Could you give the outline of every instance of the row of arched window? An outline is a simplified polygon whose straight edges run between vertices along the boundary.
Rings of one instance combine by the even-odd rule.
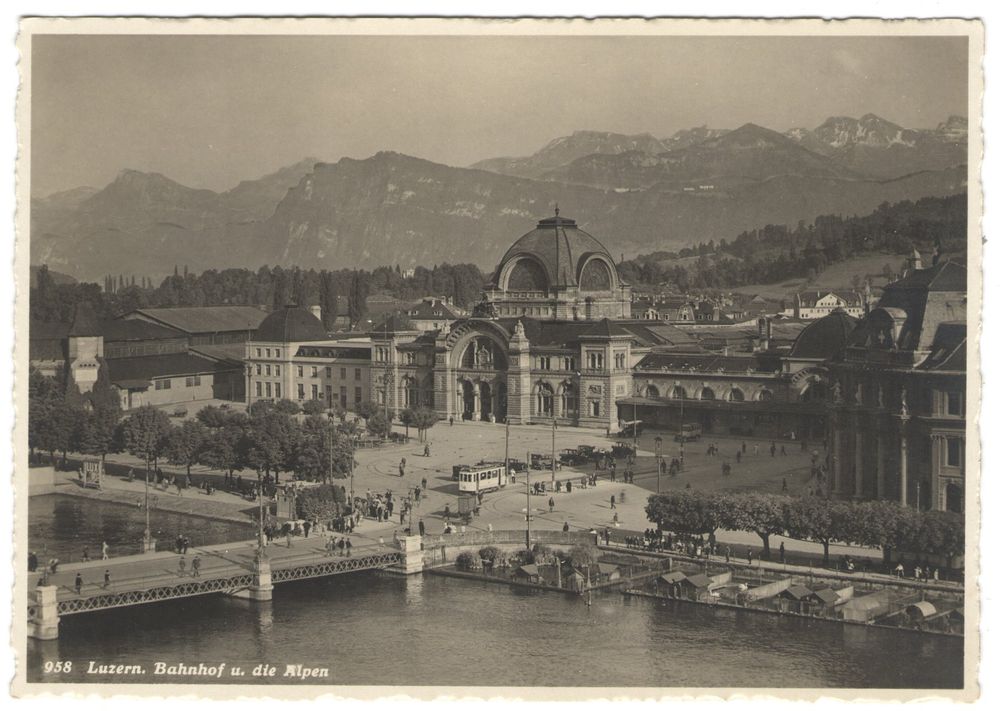
[[[724,393],[721,399],[732,402],[742,402],[746,400],[746,395],[742,389],[734,386]],[[675,385],[667,392],[667,398],[676,400],[691,399],[687,389],[680,385]],[[706,386],[697,390],[695,399],[702,400],[713,400],[720,399],[712,388]],[[662,397],[660,390],[655,385],[649,384],[642,391],[643,397],[651,399],[658,399]],[[770,401],[774,399],[774,393],[770,390],[765,388],[758,391],[753,398],[757,401]]]

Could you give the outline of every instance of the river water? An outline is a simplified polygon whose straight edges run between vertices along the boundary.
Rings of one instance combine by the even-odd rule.
[[[247,674],[261,662],[279,666],[278,676],[260,683],[290,683],[281,676],[286,664],[327,667],[331,676],[321,683],[360,685],[588,686],[735,686],[758,687],[959,688],[962,683],[962,640],[698,606],[683,603],[631,598],[615,593],[595,595],[591,607],[575,596],[508,588],[502,585],[429,575],[401,578],[369,571],[276,586],[272,603],[258,604],[218,595],[68,617],[60,621],[60,639],[48,642],[29,641],[26,661],[29,681],[219,683],[212,677],[152,677],[155,662],[240,666]],[[146,676],[109,676],[85,673],[90,661],[144,665]],[[46,661],[73,661],[72,670],[55,678],[42,672]],[[63,528],[48,526],[48,541]],[[195,528],[201,520],[185,522]]]

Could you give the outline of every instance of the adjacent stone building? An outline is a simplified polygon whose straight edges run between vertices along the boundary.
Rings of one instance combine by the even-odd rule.
[[[966,338],[967,276],[965,267],[947,261],[922,270],[918,261],[904,278],[887,286],[878,304],[851,334],[841,355],[828,365],[831,381],[829,431],[831,475],[828,484],[834,494],[846,497],[889,499],[923,509],[963,511],[965,492],[966,376]]]

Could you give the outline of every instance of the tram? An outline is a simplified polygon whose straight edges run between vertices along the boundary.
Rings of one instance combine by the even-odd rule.
[[[464,466],[458,471],[459,491],[465,493],[484,493],[505,487],[508,482],[508,475],[507,470],[503,463],[482,463],[474,466]]]

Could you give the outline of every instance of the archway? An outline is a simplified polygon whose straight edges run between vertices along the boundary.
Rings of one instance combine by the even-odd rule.
[[[561,408],[563,417],[571,419],[577,419],[579,404],[577,390],[574,384],[570,383],[565,383],[562,387],[560,392],[561,398]]]
[[[481,419],[484,421],[489,421],[492,414],[494,406],[493,401],[493,390],[491,386],[488,382],[482,382],[479,384],[480,392],[480,407]]]
[[[767,388],[763,388],[757,393],[756,400],[760,402],[765,402],[772,401],[774,398],[773,392]]]
[[[700,392],[700,400],[715,400],[716,398],[715,392],[709,387],[703,387]]]
[[[553,416],[554,394],[551,386],[546,383],[540,383],[536,386],[535,409],[535,414],[539,416],[549,417]]]
[[[660,398],[660,394],[659,389],[654,385],[650,384],[645,387],[644,393],[644,397],[650,399],[656,399]]]
[[[684,387],[679,385],[675,385],[671,391],[671,399],[687,399],[687,393]]]
[[[473,383],[464,379],[459,381],[460,387],[460,393],[462,401],[462,419],[467,420],[471,420],[475,411],[475,395]]]
[[[742,402],[745,400],[745,396],[742,390],[734,386],[729,392],[728,397],[729,402]]]

